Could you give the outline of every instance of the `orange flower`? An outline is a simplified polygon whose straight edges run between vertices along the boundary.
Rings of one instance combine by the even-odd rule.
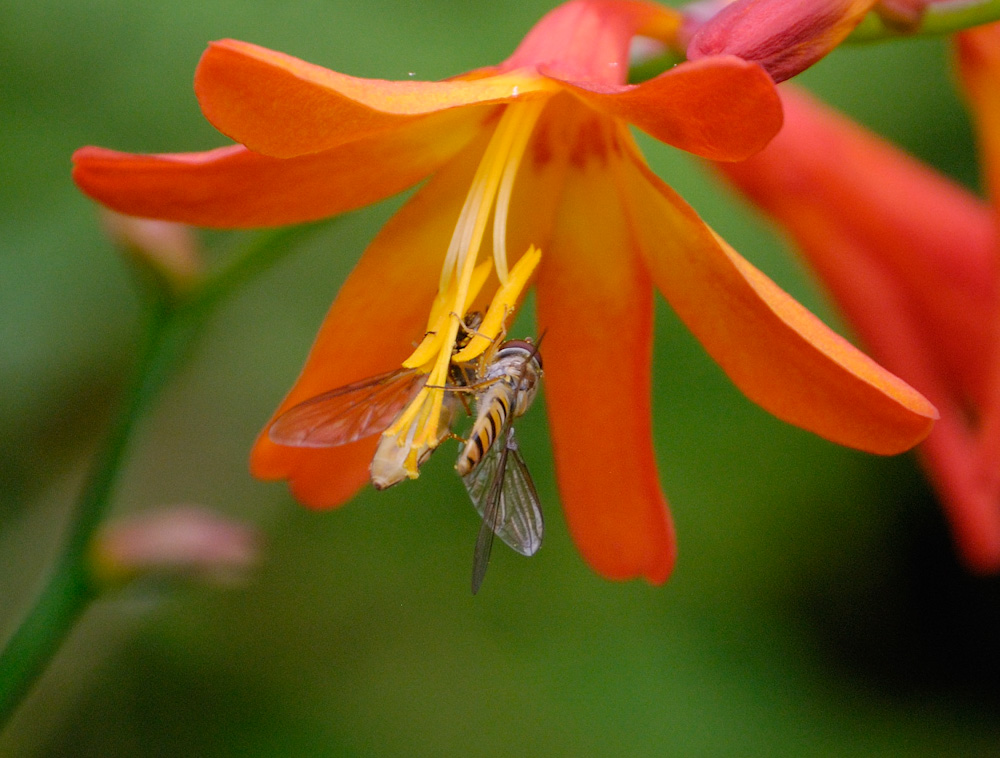
[[[719,168],[758,205],[780,222],[823,280],[859,336],[880,361],[925,393],[941,411],[941,420],[921,448],[923,462],[949,516],[957,543],[970,567],[980,571],[1000,570],[1000,380],[998,344],[997,217],[1000,199],[1000,24],[961,34],[958,39],[963,80],[980,127],[988,183],[992,188],[994,210],[957,184],[795,90],[783,89],[786,120],[780,135],[760,154],[741,164],[719,164]]]
[[[546,397],[560,489],[570,529],[585,558],[604,576],[665,581],[675,560],[674,535],[659,484],[651,442],[650,381],[654,285],[748,397],[780,417],[837,442],[886,455],[905,450],[927,435],[936,413],[924,398],[839,338],[721,240],[645,164],[628,129],[628,122],[669,144],[715,160],[739,160],[761,149],[780,127],[780,104],[771,79],[756,65],[726,55],[684,64],[640,85],[625,85],[629,43],[638,34],[665,39],[675,32],[679,17],[658,5],[622,0],[575,0],[547,14],[506,62],[443,82],[391,82],[351,78],[247,43],[225,41],[212,44],[201,61],[194,84],[204,111],[215,126],[244,145],[199,154],[136,156],[87,147],[77,152],[75,179],[88,194],[123,212],[218,226],[284,224],[322,217],[373,202],[427,177],[428,181],[375,238],[339,292],[300,377],[278,411],[325,391],[405,364],[429,374],[428,387],[379,440],[318,449],[282,447],[261,435],[252,451],[252,471],[261,478],[287,478],[296,497],[315,508],[344,502],[365,480],[376,445],[391,439],[407,452],[402,473],[415,476],[417,459],[438,443],[445,421],[440,392],[463,317],[471,310],[491,310],[478,330],[493,338],[530,278],[536,278],[538,319],[545,332]],[[489,340],[471,340],[464,358],[484,349]]]

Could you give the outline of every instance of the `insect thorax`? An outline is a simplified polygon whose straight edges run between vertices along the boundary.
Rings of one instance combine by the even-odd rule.
[[[493,362],[486,373],[486,380],[496,380],[494,391],[487,394],[483,406],[487,406],[489,401],[502,394],[509,402],[516,393],[516,406],[512,409],[515,416],[521,416],[531,404],[537,391],[541,372],[541,361],[536,347],[530,343],[518,340],[506,343],[498,350]]]

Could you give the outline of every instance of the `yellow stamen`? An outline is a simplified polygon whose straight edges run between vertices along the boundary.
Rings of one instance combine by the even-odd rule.
[[[453,280],[449,293],[443,296],[440,294],[435,298],[428,321],[427,331],[422,342],[402,364],[404,368],[418,369],[431,363],[435,356],[439,354],[443,348],[450,313],[449,309],[455,301],[454,292],[458,284]],[[465,313],[481,290],[492,269],[492,262],[484,261],[474,271],[462,312]]]
[[[452,356],[454,363],[468,363],[483,353],[503,328],[505,319],[516,310],[517,303],[525,287],[540,261],[541,251],[532,245],[525,254],[520,258],[511,271],[507,282],[499,287],[477,332],[465,347]]]
[[[432,441],[436,442],[440,435],[437,429],[444,397],[444,389],[439,389],[447,384],[448,370],[451,362],[452,348],[457,337],[459,320],[453,317],[448,326],[447,349],[441,351],[428,379],[428,383],[433,389],[429,390],[425,387],[423,391],[430,392],[429,403],[423,403],[424,413],[420,418],[420,428],[413,442],[414,447],[428,444]]]
[[[506,238],[507,220],[514,182],[535,123],[545,105],[545,101],[541,100],[531,104],[531,107],[523,106],[519,109],[521,120],[517,127],[508,158],[505,164],[497,196],[494,215],[493,240],[494,261],[498,278],[501,284],[506,284],[508,276]]]
[[[445,258],[439,289],[445,291],[454,273],[464,267],[463,258],[477,255],[491,210],[496,206],[497,210],[494,226],[494,242],[502,237],[500,248],[493,251],[499,278],[503,281],[507,275],[505,237],[507,213],[513,182],[535,123],[546,103],[547,99],[538,99],[507,107],[477,169]],[[503,192],[497,197],[502,184]]]
[[[446,254],[439,284],[439,292],[432,305],[425,338],[402,366],[428,373],[426,385],[383,434],[401,448],[408,448],[400,471],[397,457],[386,452],[386,468],[413,478],[417,476],[420,459],[447,437],[451,419],[442,416],[451,363],[464,363],[474,359],[496,340],[506,318],[514,309],[540,258],[540,251],[532,245],[509,273],[507,268],[506,227],[513,185],[535,124],[546,103],[545,98],[507,106],[483,155],[462,208]],[[454,348],[468,310],[494,268],[501,284],[481,324],[467,346],[456,354]],[[491,212],[494,216],[492,260],[486,260],[476,265]]]

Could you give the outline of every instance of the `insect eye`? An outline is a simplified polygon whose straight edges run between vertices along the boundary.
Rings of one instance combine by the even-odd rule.
[[[538,346],[526,340],[515,339],[505,342],[497,352],[497,357],[517,356],[535,361],[540,369],[542,364],[540,353],[538,351]]]

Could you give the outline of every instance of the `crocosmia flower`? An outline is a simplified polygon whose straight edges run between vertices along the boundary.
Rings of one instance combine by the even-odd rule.
[[[545,392],[561,496],[571,533],[590,565],[607,577],[666,580],[675,559],[674,535],[658,479],[651,441],[650,382],[654,287],[659,290],[726,373],[750,398],[776,415],[841,444],[888,455],[908,448],[927,435],[936,411],[923,397],[838,337],[720,239],[642,160],[628,124],[663,142],[714,160],[741,160],[761,149],[781,127],[781,107],[772,80],[760,66],[729,55],[680,65],[639,85],[626,84],[630,41],[637,35],[668,39],[680,22],[674,12],[654,4],[616,0],[576,0],[549,12],[505,62],[441,82],[364,80],[347,76],[247,43],[228,40],[211,44],[199,66],[194,85],[205,115],[240,145],[198,154],[131,155],[87,147],[76,154],[76,182],[91,196],[123,212],[222,227],[288,224],[327,216],[370,203],[427,180],[373,241],[338,293],[300,377],[276,413],[321,393],[401,366],[429,374],[424,389],[382,435],[333,448],[287,447],[260,436],[252,452],[252,470],[259,478],[288,480],[295,496],[312,507],[342,504],[367,478],[376,446],[396,444],[402,476],[416,476],[420,459],[442,439],[449,412],[442,397],[449,364],[472,359],[496,338],[530,282],[536,287],[539,328],[545,332]],[[473,310],[485,315],[470,340],[460,325]]]
[[[978,126],[986,178],[993,200],[992,208],[973,193],[799,91],[784,88],[785,126],[768,148],[744,163],[719,164],[719,169],[786,230],[828,288],[844,314],[873,355],[932,399],[942,417],[918,452],[951,522],[956,542],[969,568],[983,572],[1000,570],[1000,361],[1000,292],[997,264],[1000,242],[1000,24],[959,34],[958,39],[961,78]]]

